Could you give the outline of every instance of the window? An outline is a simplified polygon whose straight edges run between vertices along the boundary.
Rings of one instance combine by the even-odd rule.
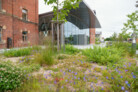
[[[27,17],[27,13],[28,11],[26,9],[22,9],[22,18],[23,20],[27,20],[28,18]]]
[[[2,42],[2,27],[0,25],[0,42]]]
[[[28,35],[27,31],[23,31],[22,34],[22,38],[24,42],[28,40],[27,33]]]

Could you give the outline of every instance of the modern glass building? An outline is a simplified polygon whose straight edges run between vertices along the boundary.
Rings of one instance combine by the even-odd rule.
[[[95,42],[95,28],[99,28],[101,27],[99,22],[94,11],[93,11],[83,2],[81,2],[79,6],[79,8],[75,9],[77,10],[72,9],[66,18],[68,22],[64,23],[64,31],[65,43],[67,43],[75,45],[81,45],[94,44]],[[53,17],[53,12],[47,12],[49,13],[40,14],[39,17],[39,30],[40,32],[45,34],[46,35],[50,35],[51,31],[51,21]],[[56,37],[56,32],[54,34]]]

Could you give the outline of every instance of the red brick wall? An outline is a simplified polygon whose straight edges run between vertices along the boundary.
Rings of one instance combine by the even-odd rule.
[[[90,44],[95,44],[95,28],[91,28],[89,29],[90,31]]]
[[[0,11],[0,26],[3,26],[4,27],[2,35],[3,35],[2,40],[3,38],[3,42],[1,43],[0,44],[0,48],[6,48],[7,46],[7,37],[9,37],[13,39],[14,41],[13,40],[14,45],[12,46],[17,47],[18,47],[30,45],[38,44],[39,37],[38,30],[38,0],[2,0],[2,9],[3,9],[1,13]],[[28,10],[28,21],[23,21],[22,18],[22,8],[24,8]],[[28,42],[23,42],[22,39],[22,31],[28,31]],[[12,12],[13,14],[14,17],[12,17]],[[13,4],[13,8],[12,7]],[[12,11],[13,10],[13,13]]]

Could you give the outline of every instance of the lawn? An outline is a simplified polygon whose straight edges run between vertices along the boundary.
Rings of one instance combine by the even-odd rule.
[[[21,58],[15,57],[11,57],[17,60],[15,61],[17,62],[13,62],[12,63],[11,58],[4,57],[4,54],[0,56],[5,58],[1,59],[0,74],[1,72],[0,87],[1,91],[6,91],[10,90],[13,92],[67,92],[92,92],[90,91],[99,92],[136,92],[136,84],[137,66],[136,66],[138,59],[136,56],[129,56],[129,53],[124,56],[124,52],[121,48],[121,50],[118,48],[112,49],[114,48],[96,48],[96,46],[94,50],[91,49],[81,50],[76,49],[71,46],[67,45],[69,46],[66,46],[66,52],[58,52],[53,51],[49,48],[43,50],[39,50],[33,54],[24,56],[19,57]],[[10,70],[9,69],[14,66],[16,66]],[[5,61],[8,60],[7,62],[3,62],[1,61]],[[13,73],[14,70],[18,70],[16,71]],[[116,49],[119,51],[117,53]],[[7,70],[6,72],[2,70]],[[12,81],[10,80],[12,77]],[[106,53],[106,55],[103,54]],[[5,78],[6,76],[7,80]]]

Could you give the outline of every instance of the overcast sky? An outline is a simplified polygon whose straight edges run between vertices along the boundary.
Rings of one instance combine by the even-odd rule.
[[[127,19],[126,15],[130,14],[136,10],[135,3],[136,5],[136,0],[84,0],[84,1],[92,10],[96,10],[97,17],[102,27],[103,28],[97,29],[96,30],[96,31],[100,31],[102,32],[102,36],[106,38],[107,37],[111,36],[114,32],[120,33],[122,28],[123,28],[123,22],[124,24],[127,20]],[[53,11],[52,10],[51,6],[48,6],[44,4],[44,0],[39,0],[39,14],[44,13],[49,11]],[[59,0],[61,1],[63,0]]]

